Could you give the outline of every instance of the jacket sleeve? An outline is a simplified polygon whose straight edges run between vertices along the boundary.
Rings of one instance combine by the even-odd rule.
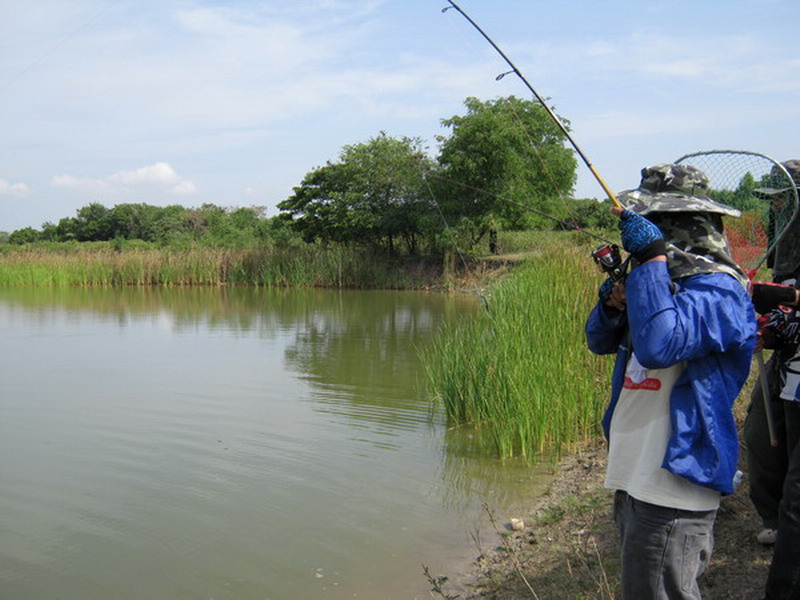
[[[755,319],[752,304],[743,286],[731,276],[723,273],[701,274],[678,280],[674,292],[665,262],[654,261],[639,266],[631,272],[626,283],[626,295],[633,345],[637,358],[642,365],[649,368],[665,368],[680,362],[740,349],[752,348],[755,338]]]
[[[585,328],[588,348],[595,354],[610,354],[617,351],[627,327],[627,320],[626,313],[604,307],[599,301],[590,314]]]

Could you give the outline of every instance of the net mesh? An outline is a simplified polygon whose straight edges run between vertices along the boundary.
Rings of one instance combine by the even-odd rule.
[[[709,195],[712,199],[740,210],[743,215],[739,218],[725,217],[725,228],[734,259],[753,279],[770,256],[774,258],[778,244],[785,235],[798,210],[798,191],[794,181],[783,165],[764,155],[746,151],[715,150],[687,154],[674,162],[693,166],[704,172],[709,179]]]

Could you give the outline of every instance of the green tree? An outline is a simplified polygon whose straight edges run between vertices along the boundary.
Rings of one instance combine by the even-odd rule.
[[[408,252],[417,251],[420,236],[429,233],[430,216],[433,208],[424,177],[433,170],[434,162],[424,153],[420,139],[390,137],[383,133],[365,143],[345,146],[338,161],[315,169],[307,174],[291,196],[277,205],[283,214],[292,219],[293,225],[306,241],[320,240],[324,242],[365,243],[381,246],[390,252],[397,252],[397,242],[402,240]]]
[[[143,203],[126,203],[117,205],[112,210],[112,216],[114,224],[114,236],[120,236],[126,239],[138,239],[146,241],[156,241],[159,231],[157,224],[159,217],[159,208]]]
[[[171,205],[164,207],[159,207],[154,210],[153,220],[150,230],[154,241],[163,243],[167,243],[172,239],[188,232],[188,228],[186,224],[186,215],[188,211],[186,208],[180,205]]]
[[[35,242],[39,240],[41,235],[39,231],[31,227],[27,227],[11,232],[8,237],[8,242],[12,244],[22,244]]]
[[[58,225],[54,225],[48,222],[43,225],[43,239],[54,241],[68,241],[77,239],[76,232],[76,219],[69,217],[60,218]]]
[[[610,209],[612,204],[609,199],[598,200],[594,198],[582,198],[580,199],[569,199],[564,202],[567,209],[567,216],[554,228],[561,229],[569,229],[615,230],[619,222],[618,218],[613,215]]]
[[[759,200],[753,193],[756,188],[761,187],[770,187],[769,174],[763,177],[758,182],[753,175],[748,172],[741,179],[735,190],[710,190],[709,195],[716,200],[745,212],[751,210],[757,210],[763,207],[763,200]]]
[[[262,206],[251,206],[247,207],[232,208],[228,212],[232,223],[235,228],[241,230],[255,230],[259,227],[259,222],[263,219],[266,213],[266,207]]]
[[[484,102],[472,97],[465,101],[467,114],[442,120],[442,124],[452,130],[449,137],[440,137],[439,176],[438,197],[451,223],[465,218],[470,221],[478,238],[482,237],[494,223],[516,228],[526,222],[550,228],[553,220],[535,216],[539,212],[563,219],[566,210],[561,200],[572,192],[576,179],[576,160],[572,149],[566,146],[564,134],[540,104],[511,96]]]
[[[79,209],[74,221],[74,231],[76,239],[80,241],[105,241],[114,238],[114,224],[111,210],[98,203],[92,203]]]

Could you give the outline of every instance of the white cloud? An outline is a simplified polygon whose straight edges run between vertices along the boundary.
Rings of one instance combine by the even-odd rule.
[[[170,164],[163,162],[159,162],[152,165],[146,166],[131,170],[118,172],[101,178],[78,177],[67,174],[53,177],[52,182],[53,187],[88,193],[97,193],[102,192],[111,193],[116,192],[121,193],[142,186],[147,186],[161,188],[175,195],[190,195],[196,192],[196,187],[193,182],[182,179]]]
[[[197,190],[195,184],[189,181],[182,181],[178,183],[178,184],[171,188],[171,192],[176,195],[190,195],[194,194]]]
[[[745,33],[736,35],[681,36],[657,35],[639,32],[616,42],[593,43],[586,51],[587,56],[601,59],[608,70],[675,80],[695,81],[700,84],[730,89],[752,89],[758,85],[762,93],[767,88],[787,90],[799,88],[795,79],[786,75],[797,69],[798,61],[791,56],[776,54],[773,41],[756,34]]]
[[[52,183],[53,187],[72,190],[80,192],[93,193],[97,193],[106,189],[108,184],[104,180],[98,179],[76,177],[72,175],[65,174],[52,177]]]
[[[152,183],[160,183],[171,184],[181,180],[172,166],[167,163],[159,162],[152,165],[143,167],[129,171],[123,171],[110,176],[106,179],[111,182],[118,182],[124,185],[138,185]]]
[[[641,27],[623,35],[599,36],[519,43],[512,49],[535,84],[540,80],[549,85],[590,80],[597,87],[604,87],[610,82],[627,94],[634,93],[648,84],[665,85],[689,83],[721,91],[792,91],[800,89],[800,82],[789,74],[795,72],[800,62],[794,53],[776,45],[775,40],[761,31],[710,32],[702,36],[685,33],[666,34]]]
[[[5,181],[7,180],[0,179],[0,195],[5,195],[21,197],[27,195],[30,191],[29,187],[24,183],[12,183]]]

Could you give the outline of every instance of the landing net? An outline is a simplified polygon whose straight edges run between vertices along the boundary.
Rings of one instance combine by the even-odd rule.
[[[740,210],[743,215],[739,218],[725,217],[725,228],[734,258],[752,279],[765,263],[770,267],[774,262],[776,249],[798,211],[798,189],[787,170],[780,163],[765,155],[747,151],[713,150],[686,154],[674,162],[693,166],[704,172],[709,178],[709,195],[712,199]]]

